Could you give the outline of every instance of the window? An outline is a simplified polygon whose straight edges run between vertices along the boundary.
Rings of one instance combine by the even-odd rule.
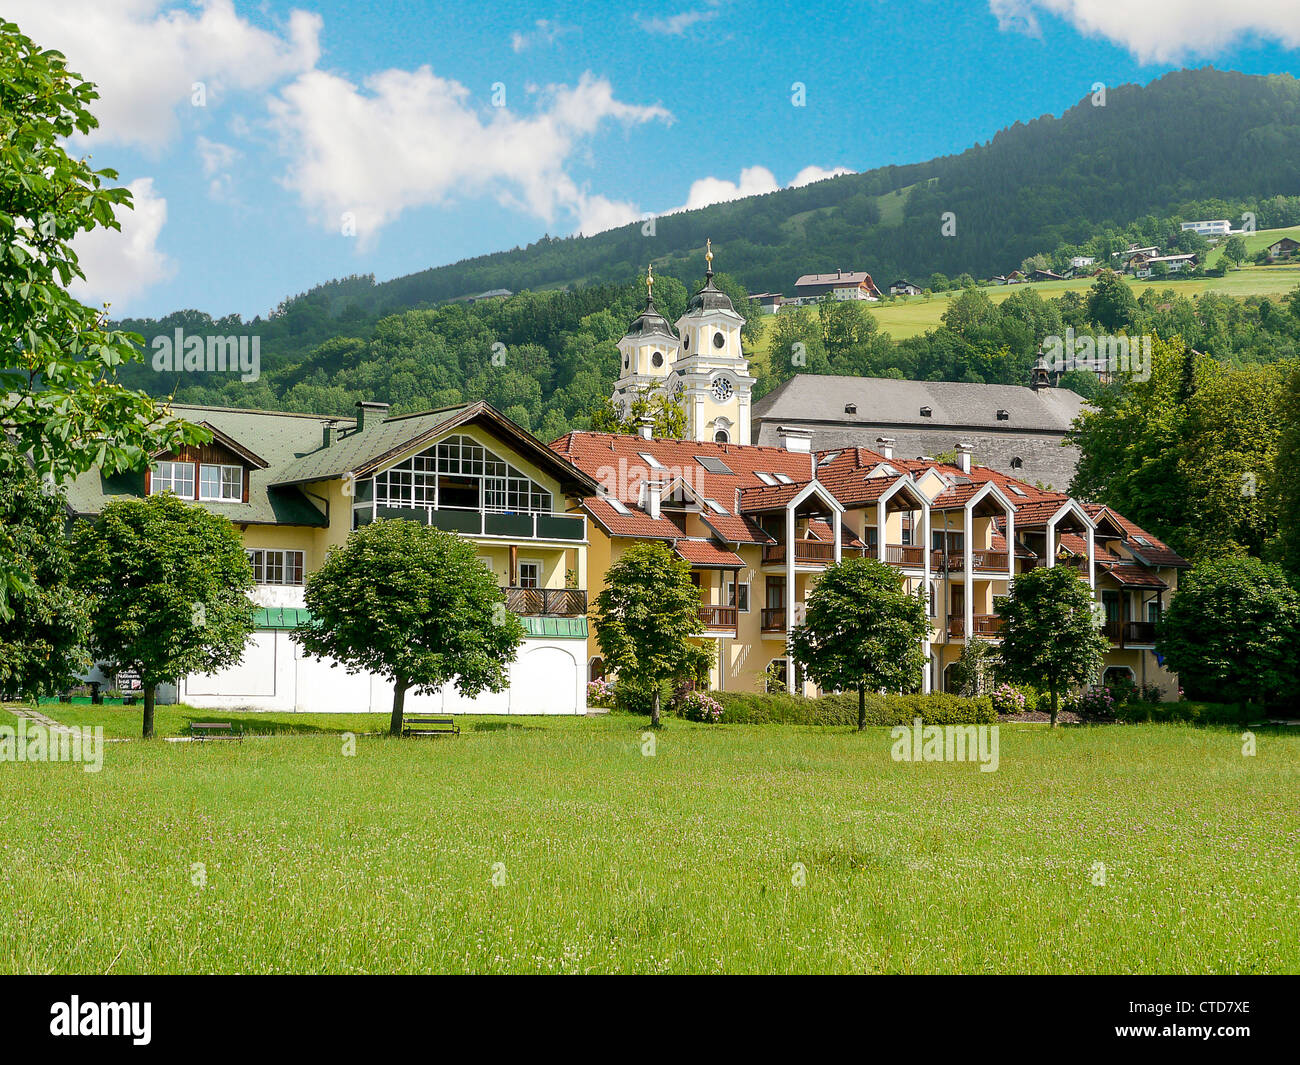
[[[655,456],[645,453],[638,453],[640,458],[652,469],[660,470],[665,468],[658,460]]]
[[[158,462],[153,468],[151,480],[151,494],[155,495],[170,491],[182,498],[191,499],[195,498],[195,467],[193,463],[185,462]]]
[[[846,414],[853,415],[857,414],[857,404],[850,403],[845,405],[844,410]]]
[[[535,589],[540,587],[541,569],[541,563],[536,561],[519,561],[518,587]]]
[[[707,471],[714,474],[733,475],[734,471],[720,458],[715,456],[695,456],[697,462]]]
[[[782,473],[777,473],[775,476],[777,481],[782,484],[791,484],[792,480],[790,477]]]
[[[950,554],[962,553],[963,549],[964,533],[959,531],[947,532],[947,549]],[[945,544],[945,534],[943,530],[932,530],[931,534],[932,540],[932,550],[943,551]]]
[[[1009,484],[1005,487],[1013,494],[1020,497],[1027,497],[1025,492],[1016,485]],[[1017,459],[1012,461],[1018,461]]]
[[[901,517],[901,544],[905,546],[913,544],[914,516],[912,512],[904,512]]]
[[[1161,607],[1159,599],[1152,599],[1146,604],[1147,608],[1147,621],[1152,624],[1157,623],[1160,619],[1160,613]]]
[[[652,354],[651,359],[652,365],[657,368],[662,366],[664,361],[662,352],[656,351]]]
[[[712,342],[715,348],[721,349],[726,344],[726,338],[722,332],[715,332]]]
[[[929,406],[924,406],[920,408],[920,417],[932,417],[932,408]]]
[[[201,464],[199,468],[199,500],[242,502],[243,486],[243,468],[239,466]]]
[[[717,501],[708,497],[704,501],[710,509],[714,511],[716,514],[725,515],[729,512]]]
[[[774,485],[778,483],[774,477],[769,473],[756,471],[755,476],[765,485]]]
[[[616,512],[622,515],[626,515],[630,514],[629,509],[619,500],[613,497],[602,497]]]
[[[714,435],[714,442],[723,443],[729,443],[729,435],[726,429],[718,429]]]
[[[283,550],[249,549],[247,552],[253,571],[254,582],[258,584],[277,585],[302,585],[304,581],[304,555],[303,551]]]
[[[1009,420],[1009,411],[1004,409],[998,409],[996,413],[997,420],[1003,421],[1005,420]]]
[[[1011,458],[1010,464],[1013,469],[1021,469],[1023,466],[1023,460],[1019,456]]]
[[[446,439],[432,448],[378,474],[375,478],[375,501],[381,505],[404,507],[453,508],[521,513],[551,513],[553,501],[551,494],[520,471],[470,437],[457,435]]]
[[[746,581],[740,583],[733,578],[728,581],[727,588],[727,605],[736,607],[739,613],[748,613],[750,608],[749,603],[750,584]]]

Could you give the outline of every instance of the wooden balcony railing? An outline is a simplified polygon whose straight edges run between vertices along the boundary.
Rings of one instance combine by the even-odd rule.
[[[765,608],[761,610],[760,620],[762,632],[785,632],[787,628],[786,610],[783,606],[776,608]]]
[[[514,587],[504,587],[507,609],[516,614],[524,616],[557,616],[576,617],[585,616],[587,612],[587,591],[579,589],[549,589]]]
[[[1002,626],[1002,619],[996,614],[975,614],[972,620],[973,632],[976,637],[997,637]],[[962,638],[965,634],[965,619],[961,616],[950,616],[948,623],[948,634],[950,638]]]
[[[924,567],[924,560],[925,551],[923,547],[918,545],[901,545],[887,544],[885,548],[885,561],[890,564],[910,568],[920,569]],[[874,552],[868,552],[869,556],[874,557]]]
[[[1155,624],[1151,622],[1131,621],[1121,621],[1117,619],[1107,619],[1103,625],[1103,632],[1111,644],[1120,647],[1155,643]]]
[[[795,564],[828,564],[834,562],[834,544],[830,542],[809,540],[795,540]],[[764,564],[775,563],[783,564],[786,560],[786,549],[784,544],[770,544],[764,546],[763,559]]]
[[[733,606],[702,604],[699,610],[700,617],[707,630],[735,630],[737,626],[737,608]]]
[[[1010,562],[1009,552],[986,549],[975,549],[971,552],[974,572],[990,572],[1007,573]],[[949,553],[946,558],[941,550],[932,551],[931,568],[934,573],[953,572],[961,572],[964,565],[964,554],[959,551]]]

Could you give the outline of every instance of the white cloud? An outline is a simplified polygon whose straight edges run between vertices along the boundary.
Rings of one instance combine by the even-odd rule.
[[[200,156],[204,175],[209,178],[209,194],[216,200],[230,200],[233,184],[233,176],[230,171],[234,164],[244,156],[242,152],[232,146],[212,140],[200,134],[196,143]]]
[[[39,45],[64,52],[70,68],[98,85],[101,97],[92,107],[101,124],[90,140],[157,148],[176,135],[178,109],[191,107],[194,83],[203,83],[208,108],[218,106],[227,92],[263,89],[311,68],[319,58],[320,15],[297,10],[291,12],[284,35],[262,30],[236,14],[231,0],[198,0],[197,9],[163,0],[7,0],[5,14]]]
[[[766,194],[783,188],[793,188],[854,172],[844,167],[824,168],[811,164],[799,171],[793,179],[784,186],[780,185],[772,171],[762,165],[742,169],[738,182],[712,176],[698,179],[692,183],[685,203],[662,211],[658,215],[665,216],[751,196]],[[636,204],[610,201],[596,196],[587,203],[579,233],[589,235],[641,220],[644,216]]]
[[[1212,56],[1244,39],[1274,40],[1289,48],[1300,47],[1300,6],[1288,0],[1177,0],[1143,0],[1142,4],[1127,0],[990,0],[990,8],[1001,28],[1040,36],[1039,10],[1070,21],[1082,34],[1109,39],[1127,49],[1142,63],[1171,63],[1191,55]]]
[[[611,119],[628,126],[672,119],[663,107],[632,105],[616,99],[609,82],[586,73],[576,86],[552,86],[534,94],[535,111],[530,115],[479,106],[461,83],[438,77],[426,66],[415,71],[389,70],[368,77],[362,89],[335,75],[316,70],[300,76],[270,100],[271,121],[290,164],[283,180],[323,227],[338,229],[346,213],[354,220],[356,234],[364,242],[407,209],[491,193],[502,202],[551,222],[563,211],[581,220],[609,214],[609,200],[588,197],[567,172],[568,163],[580,141]]]
[[[78,235],[72,242],[86,280],[76,279],[69,287],[70,293],[83,302],[95,305],[108,301],[112,306],[112,316],[120,317],[130,300],[153,285],[172,276],[176,265],[156,244],[167,216],[167,200],[154,192],[153,178],[141,178],[130,183],[128,187],[132,193],[134,209],[129,211],[118,208],[117,215],[122,230],[98,228]]]
[[[576,27],[562,25],[547,19],[540,19],[535,21],[533,28],[528,31],[518,31],[512,34],[511,39],[512,49],[517,53],[536,47],[548,46],[554,44],[564,36],[579,32]]]
[[[702,23],[710,21],[718,17],[722,0],[707,0],[707,8],[690,10],[672,15],[645,16],[637,13],[635,20],[641,29],[648,32],[666,36],[685,36],[688,30]]]

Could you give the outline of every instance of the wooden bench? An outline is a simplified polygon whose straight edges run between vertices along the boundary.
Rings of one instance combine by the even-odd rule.
[[[243,731],[230,722],[190,722],[189,728],[191,737],[203,741],[213,738],[228,739],[235,739],[242,743]]]
[[[448,716],[409,716],[404,719],[402,733],[403,737],[422,735],[456,735],[460,734],[460,728],[453,718]]]

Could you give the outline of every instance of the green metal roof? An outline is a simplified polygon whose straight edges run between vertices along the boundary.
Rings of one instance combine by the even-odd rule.
[[[256,609],[254,617],[255,627],[260,630],[290,630],[301,624],[308,624],[311,620],[311,612],[303,608],[276,607]]]
[[[519,618],[529,635],[557,638],[587,639],[587,618],[523,616]]]

